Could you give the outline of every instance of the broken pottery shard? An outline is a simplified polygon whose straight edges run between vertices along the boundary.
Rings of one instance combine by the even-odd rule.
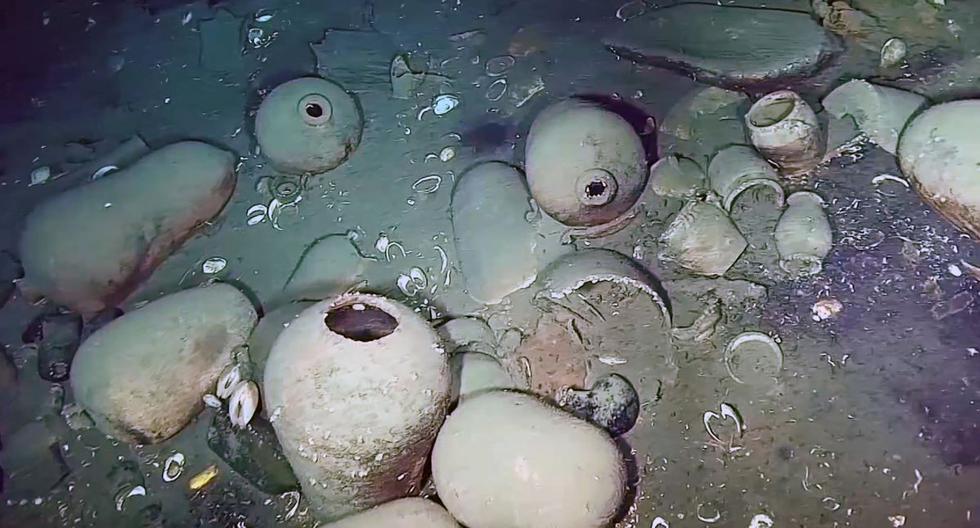
[[[271,424],[264,419],[257,417],[253,418],[245,429],[234,428],[228,413],[218,412],[214,416],[207,434],[207,442],[210,449],[239,474],[259,489],[268,494],[277,494],[299,489],[299,484],[282,450]]]
[[[488,304],[497,304],[507,295],[532,283],[537,275],[538,267],[534,252],[537,236],[535,225],[526,219],[531,213],[529,192],[521,175],[515,168],[500,162],[490,162],[476,166],[463,175],[453,192],[451,207],[456,249],[468,293],[476,300]]]
[[[319,42],[311,42],[310,47],[316,58],[316,72],[319,76],[331,79],[352,92],[361,92],[375,90],[383,90],[388,85],[392,58],[398,50],[386,35],[375,31],[347,30],[331,29],[326,31]]]
[[[314,240],[302,254],[296,266],[283,288],[284,293],[288,299],[311,299],[318,300],[338,295],[360,282],[365,266],[370,261],[362,256],[346,235],[332,234]]]
[[[689,3],[652,10],[648,14],[632,19],[613,35],[604,39],[604,44],[614,53],[639,62],[674,70],[693,76],[698,81],[726,87],[748,87],[777,80],[806,77],[816,72],[840,49],[836,37],[826,31],[806,13],[778,10]]]
[[[662,157],[673,154],[691,159],[702,167],[707,167],[709,161],[718,150],[734,144],[747,144],[748,140],[744,124],[744,116],[752,104],[746,95],[740,92],[725,90],[717,87],[707,86],[688,93],[675,103],[659,126],[658,147]]]
[[[897,154],[899,136],[912,115],[926,104],[926,99],[921,95],[889,87],[875,85],[863,80],[852,80],[838,87],[823,99],[823,105],[829,114],[839,119],[846,117],[852,118],[859,129],[869,136],[873,142],[891,154]]]
[[[25,277],[17,286],[30,299],[43,296],[83,314],[92,314],[120,302],[200,225],[216,216],[223,208],[235,187],[235,156],[231,153],[202,142],[184,141],[163,147],[142,158],[131,166],[57,195],[40,204],[29,215],[19,243]]]

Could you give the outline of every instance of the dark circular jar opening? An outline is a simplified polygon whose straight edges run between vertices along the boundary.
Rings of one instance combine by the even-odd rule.
[[[398,321],[391,315],[380,308],[362,303],[357,302],[335,308],[327,312],[324,323],[331,331],[348,339],[361,342],[368,342],[378,340],[391,334],[398,328]]]

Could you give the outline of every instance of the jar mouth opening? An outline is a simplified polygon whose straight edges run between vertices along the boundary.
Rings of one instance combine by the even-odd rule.
[[[609,172],[602,169],[591,169],[582,174],[578,183],[580,191],[579,194],[579,201],[583,204],[589,206],[600,206],[605,205],[611,202],[615,196],[618,187],[615,179]]]
[[[749,116],[749,120],[753,126],[761,128],[769,127],[775,125],[784,120],[792,113],[796,106],[796,102],[795,98],[788,94],[785,95],[777,94],[759,101],[750,111]]]
[[[369,342],[378,340],[392,334],[399,326],[398,320],[381,308],[361,302],[357,301],[335,307],[328,311],[324,319],[325,326],[331,331],[350,340],[361,342]]]
[[[297,110],[301,119],[309,126],[319,126],[325,124],[331,120],[332,114],[332,106],[329,100],[321,94],[310,94],[301,98],[297,106]]]

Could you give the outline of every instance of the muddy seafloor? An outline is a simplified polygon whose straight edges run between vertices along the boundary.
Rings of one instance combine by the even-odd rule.
[[[9,13],[5,35],[18,56],[6,59],[0,147],[2,154],[0,247],[15,251],[24,216],[40,200],[84,182],[67,161],[69,142],[91,141],[96,154],[137,133],[153,147],[182,138],[202,138],[234,150],[243,158],[235,194],[221,215],[162,264],[125,306],[205,282],[200,264],[217,255],[229,261],[223,278],[245,285],[263,305],[273,305],[306,245],[322,235],[356,233],[360,251],[381,259],[374,243],[381,232],[403,245],[408,255],[376,268],[368,279],[372,289],[420,307],[456,316],[481,309],[463,292],[454,253],[449,208],[452,180],[478,160],[522,161],[523,137],[537,112],[560,97],[582,94],[617,97],[659,122],[680,97],[699,85],[684,75],[619,59],[599,43],[618,26],[616,5],[599,2],[484,1],[351,3],[246,1],[209,4],[147,0],[142,6],[117,3],[29,5],[19,2]],[[819,276],[791,281],[778,272],[760,213],[754,245],[725,278],[751,280],[767,287],[767,299],[726,305],[713,338],[698,344],[672,343],[650,309],[604,313],[617,332],[597,336],[590,351],[592,367],[623,373],[640,389],[641,419],[621,443],[636,464],[632,502],[618,526],[648,527],[659,517],[674,527],[707,525],[747,527],[759,513],[771,517],[775,526],[892,526],[951,527],[980,525],[980,412],[977,405],[980,362],[979,278],[949,268],[980,260],[980,248],[922,203],[915,192],[896,182],[872,183],[878,174],[902,175],[892,156],[869,144],[856,157],[837,160],[813,173],[807,185],[824,196],[835,242]],[[68,474],[34,497],[22,497],[14,479],[0,495],[0,526],[141,526],[140,508],[159,504],[161,517],[171,526],[314,526],[304,502],[290,518],[291,497],[260,493],[217,458],[204,442],[213,411],[207,408],[183,433],[159,445],[131,448],[90,431],[80,433],[56,428]],[[274,227],[268,222],[246,225],[246,209],[269,198],[255,187],[261,178],[276,174],[255,151],[251,120],[262,94],[284,80],[318,71],[316,48],[321,56],[320,73],[342,81],[357,96],[366,120],[362,143],[347,164],[307,182],[302,202]],[[618,235],[589,242],[633,256],[658,273],[673,297],[675,327],[690,324],[701,309],[702,283],[657,261],[657,238],[680,202],[662,201]],[[777,335],[785,356],[782,369],[774,383],[737,384],[727,374],[721,353],[728,339],[746,329]],[[463,104],[446,116],[418,115],[431,96],[391,99],[387,73],[392,52],[406,52],[446,78],[428,89],[456,92]],[[0,436],[5,437],[48,410],[50,384],[38,379],[29,355],[21,360],[16,397],[5,397]],[[447,253],[454,280],[426,298],[405,298],[394,284],[398,274],[418,265],[434,283],[444,281],[438,246]],[[745,433],[720,444],[708,438],[701,417],[726,402],[736,407],[746,421]],[[13,354],[37,308],[16,296],[0,313],[0,337]],[[837,63],[813,81],[790,84],[806,95],[821,95],[869,58],[860,50],[848,48]],[[137,463],[147,491],[116,511],[109,473],[126,459]],[[517,59],[505,76],[509,90],[497,101],[489,101],[485,61],[505,54]],[[161,482],[161,461],[175,450],[187,456],[185,476],[173,483]],[[216,481],[198,493],[187,490],[187,479],[212,463],[220,469]],[[820,299],[838,299],[844,309],[832,320],[813,321],[810,308]],[[43,164],[66,176],[28,187],[30,171]],[[432,194],[413,191],[413,182],[436,173],[443,182]],[[269,40],[254,48],[240,37],[250,27],[261,27]],[[446,164],[425,155],[453,146],[457,156]],[[808,2],[784,1],[767,6],[806,10]],[[600,354],[628,360],[614,368],[597,360]],[[275,15],[267,23],[253,21],[258,12]],[[536,84],[545,89],[523,101]]]

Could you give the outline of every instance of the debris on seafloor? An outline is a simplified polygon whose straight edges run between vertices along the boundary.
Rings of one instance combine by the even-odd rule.
[[[980,242],[980,180],[977,176],[977,168],[980,164],[980,137],[975,132],[976,124],[980,118],[980,99],[949,102],[931,107],[913,118],[899,138],[898,157],[902,171],[925,202],[960,229]]]
[[[785,177],[790,178],[813,169],[822,160],[825,150],[825,136],[815,112],[797,93],[789,90],[780,90],[766,95],[754,103],[745,116],[745,122],[751,142],[761,155],[775,165]]]
[[[658,148],[661,155],[675,154],[692,160],[705,169],[716,152],[730,145],[747,143],[747,137],[744,125],[744,115],[751,106],[748,96],[740,92],[727,90],[717,87],[710,86],[697,89],[687,94],[671,107],[666,116],[659,124]]]
[[[712,159],[708,167],[708,179],[712,188],[721,198],[721,202],[725,211],[730,212],[735,201],[742,193],[754,187],[760,186],[768,188],[772,191],[777,207],[782,207],[785,201],[783,189],[779,182],[779,175],[773,167],[758,155],[756,151],[750,147],[742,145],[736,145],[719,150]]]
[[[708,276],[721,276],[731,267],[747,247],[747,241],[722,208],[712,203],[700,200],[692,200],[681,209],[661,235],[660,240],[663,246],[659,256],[661,260],[673,262],[686,269],[695,273]]]
[[[92,414],[103,432],[132,443],[149,444],[160,442],[176,434],[199,413],[203,395],[212,391],[233,350],[246,341],[256,322],[257,316],[251,300],[230,284],[218,283],[170,294],[129,313],[93,334],[83,342],[72,364],[72,382],[76,401]],[[223,337],[219,340],[210,338],[219,329]],[[183,344],[189,342],[198,344],[189,351]]]
[[[335,168],[346,160],[359,146],[364,123],[361,111],[355,99],[336,83],[318,77],[304,77],[285,82],[272,90],[262,101],[255,116],[255,136],[263,155],[280,171],[293,174],[322,173]]]
[[[900,135],[912,115],[926,104],[926,99],[919,94],[884,86],[875,85],[863,80],[852,80],[836,88],[823,99],[822,103],[826,111],[835,118],[840,119],[848,118],[853,120],[858,129],[868,135],[872,142],[891,154],[896,154]]]
[[[37,360],[38,374],[42,379],[52,382],[61,382],[69,379],[72,362],[81,341],[82,327],[83,321],[80,315],[68,312],[63,313],[53,313],[42,316]]]
[[[671,335],[675,338],[682,341],[692,341],[697,343],[707,341],[715,334],[716,326],[722,317],[722,311],[723,303],[713,292],[709,292],[707,301],[702,311],[690,326],[684,327],[672,328]]]
[[[222,257],[212,257],[207,259],[202,263],[201,270],[204,275],[214,275],[223,271],[227,266],[227,260]]]
[[[959,313],[973,306],[976,302],[975,295],[969,291],[965,290],[953,295],[950,299],[938,302],[930,308],[930,312],[935,320],[942,320],[948,317]]]
[[[467,291],[471,297],[485,304],[498,304],[509,294],[531,284],[537,277],[539,266],[535,250],[538,244],[537,221],[531,216],[530,195],[523,179],[517,169],[501,162],[487,162],[471,168],[460,177],[451,197],[451,215],[456,253]]]
[[[324,528],[369,528],[403,526],[415,526],[429,528],[459,528],[458,524],[444,508],[428,499],[417,497],[408,497],[399,499],[374,507],[332,523],[325,525]]]
[[[834,318],[844,309],[843,305],[839,300],[831,298],[818,300],[811,308],[812,316],[813,320],[818,322]]]
[[[265,493],[278,494],[299,489],[299,484],[283,452],[272,425],[266,420],[256,416],[245,429],[233,425],[230,414],[218,412],[214,415],[207,433],[207,443],[209,448],[238,474]]]
[[[163,466],[162,475],[162,480],[167,483],[175,481],[182,475],[185,463],[185,456],[179,452],[175,452],[166,459]]]
[[[680,199],[693,199],[700,193],[706,192],[708,186],[704,172],[697,163],[687,158],[672,154],[662,158],[650,167],[649,174],[649,184],[653,192],[661,196]]]
[[[43,421],[36,420],[28,423],[4,436],[3,450],[0,450],[0,465],[3,469],[3,479],[15,482],[17,486],[4,486],[4,496],[5,500],[31,500],[39,496],[46,496],[58,482],[71,473],[63,458],[59,439]]]
[[[419,491],[426,460],[449,403],[451,382],[447,355],[439,343],[439,338],[428,322],[407,306],[387,298],[371,294],[351,293],[315,304],[301,312],[276,338],[264,367],[263,397],[277,436],[316,517],[331,520]],[[385,408],[382,414],[356,412],[364,408]],[[344,456],[336,456],[336,445],[346,445]],[[322,433],[309,435],[311,423]],[[338,405],[321,405],[328,401]]]
[[[613,436],[619,436],[629,431],[635,424],[639,415],[639,397],[633,385],[623,376],[616,374],[611,374],[596,380],[588,390],[567,387],[560,390],[556,398],[557,405],[567,410],[576,416],[606,430]]]
[[[612,223],[631,210],[645,188],[648,174],[642,142],[630,124],[621,116],[583,99],[567,99],[549,106],[535,118],[528,133],[525,154],[526,177],[530,193],[543,211],[563,224],[574,227],[592,227]]]
[[[769,83],[802,78],[815,74],[841,50],[837,38],[822,28],[806,13],[784,10],[695,3],[683,3],[651,10],[627,22],[611,36],[604,39],[604,44],[616,54],[640,62],[679,71],[705,83],[731,88],[751,87]]]
[[[183,141],[160,148],[109,178],[102,178],[58,194],[41,203],[28,216],[20,240],[20,255],[26,276],[17,285],[28,300],[42,296],[86,315],[98,312],[126,295],[177,247],[176,241],[184,240],[199,226],[219,214],[231,195],[236,184],[235,157],[229,152],[197,141]]]
[[[395,56],[390,65],[390,72],[389,72],[392,96],[396,99],[408,100],[415,97],[417,90],[421,87],[425,77],[425,71],[414,71],[410,68],[407,57],[402,54]]]
[[[739,334],[728,343],[724,351],[724,363],[729,376],[738,383],[743,383],[763,385],[771,383],[781,370],[783,363],[783,352],[777,341],[768,335],[761,332],[750,331]]]
[[[30,187],[46,183],[52,178],[52,169],[48,166],[41,166],[32,170],[30,174],[30,182],[28,186]]]
[[[219,472],[217,465],[211,465],[206,468],[192,477],[189,481],[188,486],[190,490],[195,491],[202,489],[213,481],[217,476]]]
[[[490,391],[465,399],[447,418],[439,432],[432,454],[432,479],[445,507],[461,524],[474,527],[512,526],[563,526],[596,527],[608,525],[620,509],[626,496],[627,482],[626,464],[616,444],[606,432],[528,394],[508,391]],[[514,467],[538,477],[532,479],[514,478]],[[488,437],[493,439],[494,450],[484,449]],[[570,504],[591,506],[572,508]],[[514,518],[522,519],[522,523],[514,524]]]
[[[309,46],[316,59],[316,73],[321,77],[331,79],[346,89],[359,94],[370,91],[379,92],[389,90],[392,62],[392,57],[398,55],[398,48],[386,34],[372,30],[329,29],[324,32],[321,40],[317,42],[310,42]],[[357,53],[350,52],[357,49]]]
[[[820,273],[823,268],[823,260],[832,248],[833,241],[831,228],[824,209],[825,204],[820,196],[812,192],[800,191],[789,196],[786,201],[787,205],[776,226],[774,236],[780,259],[779,267],[795,277],[805,277]]]

